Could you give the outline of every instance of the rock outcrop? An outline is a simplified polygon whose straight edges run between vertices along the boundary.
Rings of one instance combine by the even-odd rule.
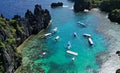
[[[90,2],[86,2],[85,0],[75,0],[74,5],[74,11],[76,12],[80,12],[85,10],[83,9],[90,9]]]
[[[120,69],[119,68],[116,72],[116,73],[120,73]]]
[[[12,73],[21,65],[21,61],[22,59],[21,55],[17,53],[16,48],[17,47],[22,43],[23,43],[24,40],[32,34],[37,34],[40,30],[45,29],[48,25],[51,19],[51,17],[48,10],[47,9],[43,10],[40,5],[35,5],[34,13],[33,13],[29,10],[28,9],[26,13],[25,14],[25,18],[21,18],[19,15],[15,15],[11,20],[4,18],[2,14],[0,17],[0,73]]]
[[[116,10],[111,10],[113,11],[108,14],[108,18],[113,22],[116,22],[120,24],[120,9],[114,9]]]
[[[61,6],[63,6],[63,3],[61,2],[57,2],[59,3],[53,3],[51,4],[51,8],[55,8]]]

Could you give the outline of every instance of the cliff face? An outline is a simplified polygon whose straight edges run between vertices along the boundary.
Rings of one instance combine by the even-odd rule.
[[[0,16],[0,73],[12,73],[21,65],[21,61],[22,59],[21,55],[16,52],[16,47],[20,45],[24,40],[32,34],[36,34],[42,29],[46,28],[48,25],[51,18],[51,17],[48,10],[43,10],[40,5],[35,5],[34,13],[33,13],[29,10],[28,9],[26,13],[25,14],[25,18],[21,18],[19,15],[15,15],[12,20],[7,19],[2,16]]]

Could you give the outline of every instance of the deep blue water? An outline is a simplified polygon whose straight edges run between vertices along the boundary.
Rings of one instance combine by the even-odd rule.
[[[104,36],[97,32],[96,29],[99,25],[101,22],[97,16],[92,11],[87,13],[74,13],[72,9],[73,3],[70,2],[66,0],[62,0],[60,1],[64,2],[64,7],[59,7],[54,9],[50,8],[51,1],[52,2],[58,2],[58,0],[24,0],[26,1],[18,0],[3,0],[5,1],[0,1],[0,7],[1,7],[0,11],[5,17],[12,18],[14,14],[18,14],[22,16],[23,17],[26,10],[28,9],[32,11],[34,10],[34,5],[37,4],[41,4],[42,6],[42,8],[47,8],[50,12],[53,21],[50,27],[47,29],[41,34],[36,35],[35,37],[31,39],[23,49],[22,51],[23,61],[23,69],[19,72],[21,73],[26,72],[35,73],[39,73],[39,69],[41,68],[45,70],[46,73],[92,73],[97,72],[100,67],[100,66],[96,60],[96,54],[102,52],[104,52],[106,47],[105,46],[105,41]],[[78,56],[76,56],[75,61],[71,61],[71,58],[75,56],[71,55],[70,55],[66,53],[66,46],[68,41],[71,41],[72,46],[70,50],[77,52],[78,52]],[[48,32],[51,32],[54,27],[58,27],[58,32],[50,37],[50,38],[44,40],[39,38],[41,35]],[[92,38],[95,45],[92,47],[90,47],[88,42],[87,38],[86,38],[82,36],[84,33],[88,33],[92,35]],[[41,47],[43,51],[44,50],[47,50],[47,56],[43,58],[41,58]],[[86,24],[87,26],[88,27],[84,28],[78,25],[77,22],[80,21]],[[57,43],[54,39],[57,35],[60,36],[60,40],[58,40]],[[75,39],[73,36],[73,32],[76,32],[78,36]],[[42,63],[42,65],[38,65],[41,63]],[[28,69],[24,69],[26,68],[26,65]],[[42,42],[42,46],[40,45]]]

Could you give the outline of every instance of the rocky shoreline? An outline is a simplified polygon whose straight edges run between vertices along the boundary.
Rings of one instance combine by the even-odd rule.
[[[8,19],[4,17],[2,16],[4,15],[1,15],[0,20],[0,29],[1,27],[0,32],[0,59],[1,59],[0,62],[0,72],[5,73],[12,73],[21,65],[22,59],[21,55],[18,52],[17,54],[17,49],[16,49],[19,45],[23,43],[25,39],[27,39],[30,35],[35,34],[36,34],[41,30],[47,28],[48,25],[51,19],[51,17],[49,11],[46,9],[42,9],[41,5],[35,5],[34,12],[33,14],[29,9],[25,14],[25,16],[26,17],[22,18],[18,15],[15,15],[12,19]]]

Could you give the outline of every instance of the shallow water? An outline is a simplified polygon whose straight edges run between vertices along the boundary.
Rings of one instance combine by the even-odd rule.
[[[23,49],[23,65],[24,65],[21,71],[22,72],[29,71],[33,70],[32,73],[36,73],[39,72],[38,67],[40,70],[40,68],[45,70],[45,73],[94,73],[98,72],[98,71],[100,67],[99,63],[96,57],[98,53],[103,52],[105,52],[105,44],[104,42],[106,41],[102,35],[96,31],[96,29],[100,23],[98,19],[100,19],[93,14],[92,15],[92,11],[88,13],[84,13],[74,14],[72,10],[61,8],[59,8],[55,10],[55,15],[53,15],[53,21],[50,27],[43,32],[42,34],[49,32],[52,32],[52,30],[55,26],[56,27],[58,28],[58,32],[54,34],[50,37],[46,39],[41,39],[41,34],[36,35],[35,37],[31,39],[28,43]],[[75,56],[75,59],[74,61],[71,60],[74,56],[66,53],[67,48],[66,48],[68,40],[69,42],[70,40],[72,47],[69,49],[78,53],[78,56]],[[88,33],[92,35],[92,37],[94,44],[93,46],[90,46],[88,42],[87,38],[86,38],[82,36],[84,33]],[[86,24],[86,27],[82,27],[76,23],[79,21],[80,21]],[[53,40],[56,36],[60,36],[60,39],[57,41]],[[46,56],[42,56],[42,52],[43,51],[45,51],[47,52]],[[77,33],[77,37],[73,37],[73,33],[75,32]],[[70,14],[64,14],[68,12],[72,13]],[[26,67],[27,65],[27,69],[23,69]],[[94,10],[93,12],[95,12]],[[42,42],[42,46],[41,44]],[[42,51],[40,50],[42,49]]]

